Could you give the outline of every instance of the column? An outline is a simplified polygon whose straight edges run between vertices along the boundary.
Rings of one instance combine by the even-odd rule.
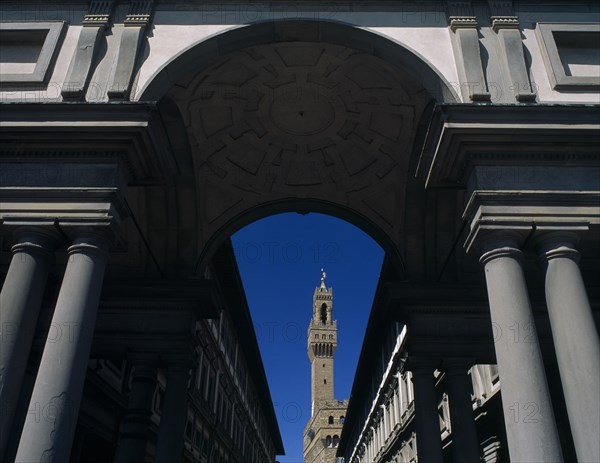
[[[550,235],[540,247],[540,254],[546,266],[545,290],[548,310],[563,390],[572,433],[578,459],[582,462],[600,461],[600,390],[600,341],[578,264],[579,254],[574,246],[575,240],[570,236]]]
[[[381,434],[382,438],[381,440],[382,442],[382,447],[385,442],[386,442],[388,435],[389,424],[387,413],[387,408],[385,404],[381,404],[383,405],[380,405],[382,414],[381,431],[382,430]]]
[[[443,454],[442,450],[437,397],[435,385],[435,379],[433,375],[434,367],[429,364],[418,364],[411,367],[412,373],[412,378],[414,389],[415,412],[417,443],[418,460],[429,463],[443,463]]]
[[[508,442],[510,459],[523,463],[538,463],[543,461],[562,462],[562,455],[542,358],[521,263],[522,253],[510,238],[503,237],[496,242],[489,244],[480,260],[484,267],[492,322],[495,336],[495,348],[501,385],[502,403]]]
[[[405,412],[408,407],[408,403],[405,391],[405,385],[403,377],[401,373],[398,374],[399,390],[399,400],[400,398],[399,407],[399,412],[400,420],[402,423],[402,418]]]
[[[0,460],[4,456],[20,393],[27,364],[49,271],[53,256],[53,250],[57,241],[55,233],[39,228],[22,228],[15,232],[16,243],[12,248],[13,254],[9,268],[0,296]]]
[[[186,364],[173,364],[168,367],[167,374],[167,381],[165,395],[161,415],[159,433],[157,442],[156,459],[156,463],[174,463],[182,461],[183,439],[187,415],[189,366]]]
[[[40,461],[61,463],[69,460],[84,383],[100,295],[108,254],[106,241],[97,234],[79,235],[68,250],[69,258],[51,324],[62,334],[51,343],[47,343],[43,353],[15,462],[36,462]]]
[[[395,397],[394,398],[394,407],[395,425],[401,423],[400,400],[400,389],[401,379],[399,374],[396,374],[397,380],[397,384],[395,389],[394,392]]]
[[[446,376],[446,385],[449,398],[449,402],[452,433],[452,444],[453,462],[458,463],[471,463],[480,461],[479,448],[479,442],[476,429],[471,400],[471,381],[467,373],[469,365],[449,363],[444,368]]]
[[[153,359],[135,359],[127,410],[121,429],[115,460],[116,463],[141,462],[145,460],[145,455],[148,433],[152,411],[152,405],[156,384],[156,365]]]

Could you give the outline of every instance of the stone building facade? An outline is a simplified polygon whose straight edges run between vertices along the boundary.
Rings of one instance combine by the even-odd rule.
[[[252,221],[281,212],[321,212],[345,219],[371,235],[385,250],[388,267],[381,278],[381,295],[373,306],[338,451],[349,459],[361,438],[388,364],[382,345],[395,321],[406,325],[404,370],[413,374],[416,448],[420,462],[439,463],[452,447],[458,461],[475,453],[468,375],[474,365],[497,365],[504,448],[513,462],[600,461],[600,343],[597,326],[600,289],[600,146],[598,57],[599,9],[594,1],[376,0],[363,2],[135,0],[55,1],[22,0],[0,2],[0,254],[2,341],[0,362],[2,406],[14,411],[3,415],[2,453],[12,444],[20,461],[67,461],[73,452],[79,419],[85,416],[85,389],[89,360],[126,359],[132,354],[157,353],[167,374],[164,411],[183,417],[189,408],[183,402],[184,381],[177,359],[194,345],[186,336],[197,321],[216,317],[207,268],[232,233]],[[452,426],[452,445],[443,447],[439,426],[439,399],[445,391],[463,426]],[[184,440],[184,418],[174,430],[168,447]],[[38,419],[37,409],[52,409],[51,420]],[[275,426],[271,423],[267,432],[276,443]],[[268,415],[267,394],[260,407]]]
[[[337,346],[337,320],[333,320],[333,288],[326,286],[325,279],[326,275],[323,271],[320,286],[316,287],[313,297],[313,313],[308,330],[308,354],[311,364],[311,416],[304,430],[304,463],[335,463],[337,450],[348,404],[348,400],[336,400],[334,396],[334,357]]]

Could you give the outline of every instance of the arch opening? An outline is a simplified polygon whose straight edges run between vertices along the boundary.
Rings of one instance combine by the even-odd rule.
[[[220,46],[210,60],[195,60],[209,41],[184,52],[165,69],[170,79],[157,78],[157,87],[164,93],[152,93],[150,85],[143,93],[145,99],[160,99],[159,109],[169,108],[173,125],[183,126],[188,139],[180,151],[188,153],[181,162],[181,185],[194,184],[195,198],[191,197],[192,188],[180,188],[186,195],[179,205],[187,209],[179,214],[181,222],[195,220],[197,234],[194,275],[201,275],[207,262],[222,241],[246,224],[271,214],[286,212],[317,212],[330,214],[348,221],[367,232],[385,249],[400,276],[405,273],[403,260],[407,209],[414,200],[406,195],[425,195],[422,186],[414,187],[414,165],[420,151],[419,131],[425,131],[432,104],[453,99],[439,90],[447,85],[441,76],[421,57],[404,47],[374,33],[340,23],[302,20],[255,24],[230,31],[213,38]],[[189,253],[179,252],[180,259],[189,259]],[[191,245],[186,229],[186,252]],[[174,139],[182,138],[180,131],[172,134]],[[239,37],[255,37],[244,41]]]

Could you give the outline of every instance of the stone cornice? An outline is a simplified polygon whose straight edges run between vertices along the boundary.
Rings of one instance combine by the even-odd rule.
[[[123,247],[122,236],[123,220],[128,214],[122,195],[117,187],[103,187],[90,188],[68,187],[14,187],[0,186],[0,221],[2,225],[2,233],[6,233],[23,226],[41,226],[46,227],[57,226],[67,235],[74,233],[79,229],[84,228],[92,229],[105,233],[115,247],[119,249]]]
[[[94,356],[112,356],[135,352],[154,353],[158,355],[166,352],[187,356],[193,349],[194,321],[200,318],[216,316],[220,304],[218,294],[215,287],[211,282],[194,280],[164,280],[152,281],[146,280],[121,282],[108,280],[105,284],[101,298],[94,343]],[[143,326],[139,323],[144,320]]]
[[[505,164],[508,159],[512,165],[523,165],[535,158],[537,164],[542,165],[547,162],[569,161],[569,165],[600,165],[600,154],[598,147],[600,140],[600,125],[597,117],[598,105],[504,105],[482,104],[454,104],[436,106],[422,150],[417,173],[425,178],[426,188],[464,188],[474,164]]]
[[[538,235],[553,231],[580,233],[584,235],[591,227],[600,226],[600,191],[581,192],[549,191],[485,191],[475,190],[469,199],[462,218],[468,222],[470,229],[464,245],[467,252],[474,249],[493,233],[508,232],[518,235],[521,243],[535,239]]]
[[[59,156],[76,159],[80,162],[86,162],[86,158],[95,159],[106,156],[119,157],[130,170],[130,181],[138,183],[162,183],[165,177],[178,171],[171,154],[169,142],[155,105],[143,103],[58,103],[54,104],[36,103],[6,103],[0,105],[0,161],[26,156],[53,157]]]

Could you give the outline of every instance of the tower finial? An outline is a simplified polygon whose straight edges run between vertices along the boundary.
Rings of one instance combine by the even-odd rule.
[[[325,283],[326,274],[323,268],[321,268],[322,275],[321,278],[321,283],[320,287],[322,288],[326,288]]]

